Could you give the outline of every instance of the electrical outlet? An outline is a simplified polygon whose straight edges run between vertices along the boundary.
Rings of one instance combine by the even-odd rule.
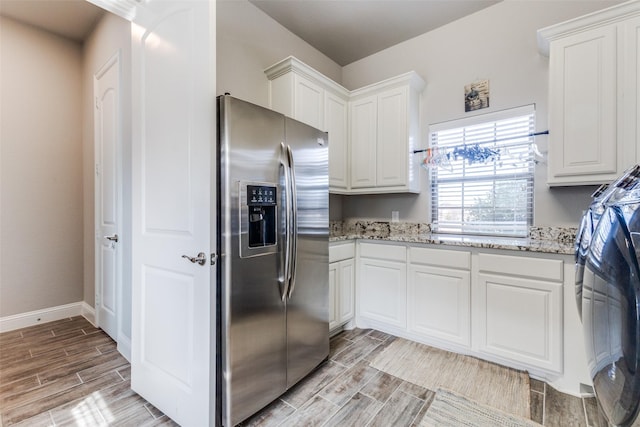
[[[391,216],[391,222],[397,223],[398,221],[399,223],[399,211],[392,211]]]

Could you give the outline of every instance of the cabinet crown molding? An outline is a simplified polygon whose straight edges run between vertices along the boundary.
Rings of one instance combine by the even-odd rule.
[[[272,65],[263,71],[269,80],[273,80],[290,72],[293,72],[317,83],[327,85],[336,92],[352,99],[362,96],[366,96],[370,92],[384,88],[402,85],[409,83],[411,88],[421,92],[425,85],[425,81],[414,71],[410,71],[351,91],[342,86],[293,56],[289,56],[284,59]]]
[[[317,83],[327,86],[335,92],[346,97],[349,96],[350,91],[334,81],[330,79],[308,65],[293,56],[289,56],[265,69],[264,72],[269,80],[273,80],[281,76],[290,72],[293,72]]]
[[[403,74],[389,78],[385,80],[371,84],[355,90],[351,91],[351,100],[354,100],[364,96],[368,96],[370,93],[379,91],[379,90],[408,84],[413,91],[422,92],[426,84],[422,77],[414,71],[410,71]]]
[[[593,12],[564,22],[552,25],[538,30],[537,33],[538,49],[541,54],[548,57],[549,53],[550,42],[563,37],[602,26],[612,24],[636,16],[640,15],[640,0],[632,0],[602,10]]]

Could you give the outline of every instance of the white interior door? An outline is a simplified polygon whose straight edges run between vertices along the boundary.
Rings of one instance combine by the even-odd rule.
[[[122,199],[121,181],[122,171],[121,167],[122,145],[120,122],[120,68],[119,53],[115,53],[94,76],[95,183],[95,219],[96,229],[95,252],[95,270],[96,274],[95,293],[96,324],[117,341],[119,310],[121,299],[122,267],[122,256],[119,241],[121,237]]]
[[[213,424],[215,401],[212,391],[215,365],[215,276],[210,262],[215,220],[211,207],[215,182],[215,103],[215,3],[207,1],[148,0],[137,5],[132,31],[133,75],[133,110],[132,195],[133,199],[132,302],[132,388],[182,426],[204,426]],[[182,256],[195,258],[200,252],[203,259],[202,266]]]

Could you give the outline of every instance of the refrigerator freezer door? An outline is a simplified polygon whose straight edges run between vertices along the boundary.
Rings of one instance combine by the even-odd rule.
[[[285,123],[286,144],[291,148],[295,187],[294,191],[297,209],[295,221],[297,232],[295,260],[292,260],[295,270],[290,288],[290,297],[287,301],[287,340],[288,358],[287,387],[291,387],[319,364],[328,356],[329,348],[328,318],[328,153],[327,134],[294,120],[286,118]]]
[[[280,157],[280,145],[284,138],[284,124],[282,115],[230,97],[219,97],[219,163],[220,185],[218,196],[220,240],[219,245],[220,260],[219,267],[220,280],[219,299],[221,350],[222,423],[226,426],[233,426],[274,400],[286,390],[286,321],[285,304],[282,300],[280,250],[272,252],[274,236],[263,229],[271,224],[267,219],[272,207],[281,205],[278,195],[281,184]],[[254,193],[271,192],[275,185],[276,200],[251,202]],[[278,221],[280,214],[276,212],[274,217],[277,224],[276,245],[280,247],[282,228]],[[240,235],[253,229],[258,234],[258,238]],[[242,242],[247,243],[243,254],[240,247]],[[240,227],[240,221],[251,221]]]

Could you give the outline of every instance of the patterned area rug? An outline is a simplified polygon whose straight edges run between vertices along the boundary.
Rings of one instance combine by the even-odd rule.
[[[439,389],[431,405],[419,425],[421,427],[493,427],[497,426],[512,427],[538,427],[541,425],[530,420],[515,416],[478,403],[446,390]]]
[[[372,360],[370,365],[379,370],[434,391],[441,388],[450,390],[480,403],[520,417],[530,419],[530,390],[529,377],[527,373],[471,357],[445,351],[404,339],[398,338]]]

